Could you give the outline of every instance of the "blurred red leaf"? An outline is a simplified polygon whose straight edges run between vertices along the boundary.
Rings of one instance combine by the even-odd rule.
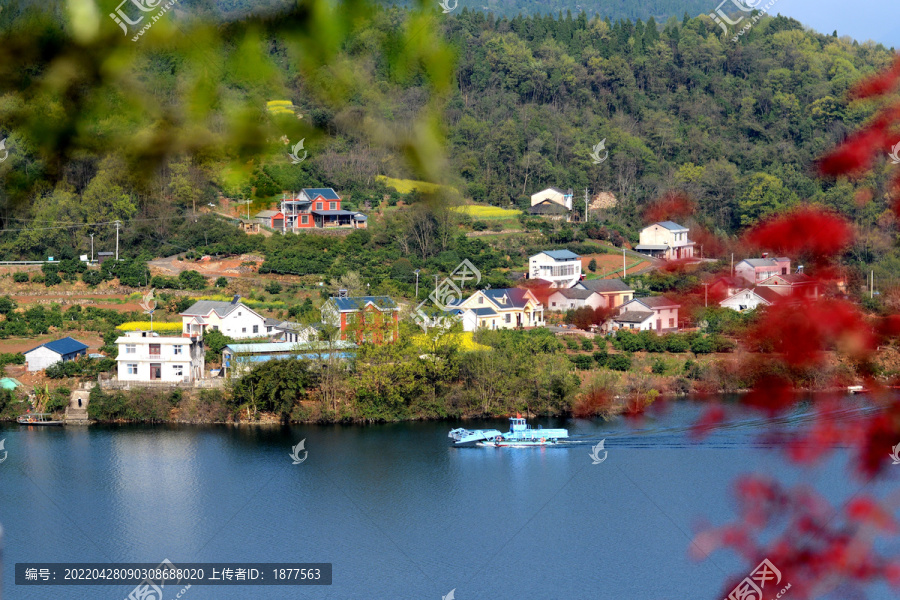
[[[814,208],[804,207],[762,223],[747,234],[747,241],[757,247],[772,249],[779,253],[791,255],[807,253],[820,257],[835,255],[852,242],[852,229],[845,219],[835,214]]]
[[[669,192],[646,208],[644,212],[644,219],[646,223],[651,223],[669,220],[675,220],[684,218],[694,214],[696,207],[694,201],[684,194],[679,192]]]
[[[882,72],[867,78],[856,84],[849,92],[849,97],[856,99],[869,98],[885,94],[895,89],[900,81],[900,55],[895,60],[892,67]]]

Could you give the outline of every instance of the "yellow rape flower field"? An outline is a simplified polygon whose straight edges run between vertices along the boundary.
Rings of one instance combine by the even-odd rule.
[[[454,344],[459,350],[464,352],[479,351],[487,351],[492,349],[488,346],[479,344],[474,341],[473,332],[462,332],[460,333],[452,333],[444,334],[439,340],[439,344]],[[431,339],[427,334],[422,333],[412,337],[412,343],[423,350],[429,349],[431,345]]]
[[[165,322],[153,322],[152,327],[152,331],[160,333],[180,333],[182,330],[182,322],[169,323]],[[150,321],[133,321],[121,324],[116,327],[117,330],[126,331],[136,331],[134,330],[150,331],[151,327]]]
[[[451,210],[457,211],[478,219],[507,218],[516,217],[523,212],[515,209],[507,209],[493,206],[471,205],[465,205],[463,206],[455,207]]]

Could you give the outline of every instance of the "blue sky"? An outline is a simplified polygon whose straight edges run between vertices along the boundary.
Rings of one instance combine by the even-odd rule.
[[[839,36],[849,35],[861,42],[870,39],[896,49],[900,50],[900,0],[777,0],[769,12],[789,16],[822,33],[832,33],[836,28]]]

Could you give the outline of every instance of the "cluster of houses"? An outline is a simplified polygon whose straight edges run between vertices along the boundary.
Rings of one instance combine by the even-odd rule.
[[[787,298],[800,298],[817,299],[821,294],[819,284],[812,278],[804,273],[802,266],[797,267],[796,272],[791,272],[790,259],[785,257],[769,258],[766,253],[760,258],[743,259],[734,268],[734,275],[729,277],[721,277],[710,284],[709,291],[717,296],[726,296],[719,302],[720,306],[739,311],[752,310],[762,305],[768,306],[778,301],[783,301]]]
[[[341,207],[342,198],[331,188],[304,188],[297,194],[289,194],[285,193],[278,209],[261,211],[254,216],[256,222],[278,232],[287,233],[310,229],[350,228],[358,229],[367,227],[367,216],[360,212],[344,210]]]

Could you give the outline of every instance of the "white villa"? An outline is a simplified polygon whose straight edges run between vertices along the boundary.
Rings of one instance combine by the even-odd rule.
[[[586,306],[594,309],[600,306],[605,306],[604,298],[599,294],[590,290],[576,287],[574,288],[565,288],[554,291],[548,298],[548,310],[553,311],[562,311],[581,308]]]
[[[548,201],[564,207],[569,210],[572,210],[573,194],[573,190],[564,191],[556,187],[552,187],[543,190],[531,195],[531,206],[533,207],[545,201]]]
[[[207,330],[218,330],[227,336],[236,339],[257,338],[266,336],[267,332],[266,319],[240,302],[240,296],[235,296],[231,302],[203,300],[198,301],[181,314],[184,335],[202,337]]]
[[[118,347],[117,368],[119,381],[133,381],[190,382],[203,378],[204,364],[204,349],[199,337],[161,336],[154,332],[140,331],[129,331],[115,341]]]
[[[530,257],[529,262],[529,279],[541,279],[551,282],[555,288],[569,288],[574,286],[581,280],[582,272],[580,256],[567,250],[547,250]]]
[[[767,306],[779,301],[783,300],[782,295],[768,287],[758,286],[752,289],[741,289],[723,300],[719,303],[721,307],[728,308],[740,312],[747,310],[752,310],[761,305]]]
[[[620,306],[619,320],[627,312],[649,313],[653,316],[651,329],[661,332],[677,331],[679,322],[678,318],[679,304],[662,296],[634,298]],[[642,320],[641,325],[646,321]]]
[[[640,243],[635,247],[635,251],[657,258],[662,258],[666,260],[679,260],[693,257],[695,242],[688,239],[689,229],[671,221],[657,222],[645,228],[640,232]]]
[[[530,290],[514,288],[490,289],[476,291],[473,295],[454,306],[451,312],[461,317],[464,331],[473,331],[478,328],[495,329],[511,329],[521,327],[536,327],[545,325],[543,314],[544,307]]]

